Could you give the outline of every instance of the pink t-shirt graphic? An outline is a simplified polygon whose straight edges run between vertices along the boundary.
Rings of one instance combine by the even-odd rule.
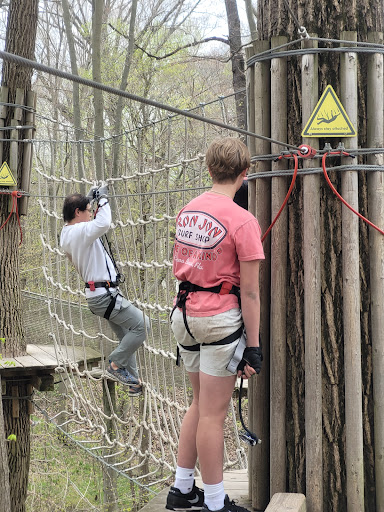
[[[187,281],[206,288],[216,286],[225,281],[236,286],[240,286],[240,266],[239,261],[248,261],[264,259],[264,254],[260,238],[261,232],[258,222],[252,214],[239,206],[229,197],[207,192],[194,199],[181,210],[177,217],[175,242],[173,256],[173,272],[178,281]],[[189,294],[186,305],[188,315],[201,317],[216,315],[238,306],[237,296],[233,295],[223,295],[207,292],[195,292]]]

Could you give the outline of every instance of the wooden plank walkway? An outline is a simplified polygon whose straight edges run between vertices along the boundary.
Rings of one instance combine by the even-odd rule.
[[[16,377],[22,375],[31,375],[52,374],[58,365],[58,361],[55,349],[52,345],[39,345],[27,344],[26,355],[13,358],[4,357],[0,362],[0,373],[2,377]],[[62,348],[62,353],[59,357],[60,363],[64,363],[67,358],[79,365],[80,368],[84,367],[84,361],[91,365],[97,363],[101,360],[101,354],[89,347],[74,347]]]
[[[237,500],[238,504],[248,508],[248,509],[252,511],[250,502],[248,498],[248,477],[247,470],[236,470],[232,471],[228,471],[224,473],[224,487],[230,498]],[[166,511],[165,506],[168,491],[168,487],[161,492],[139,511],[142,512],[159,512]],[[200,478],[196,478],[196,484],[200,487],[202,487],[202,482]]]

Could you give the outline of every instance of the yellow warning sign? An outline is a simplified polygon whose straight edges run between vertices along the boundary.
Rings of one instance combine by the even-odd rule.
[[[10,169],[7,163],[8,162],[4,162],[1,167],[0,170],[0,186],[16,186],[16,182]]]
[[[356,136],[356,131],[335,92],[331,85],[328,85],[318,102],[302,133],[302,137],[351,137]]]

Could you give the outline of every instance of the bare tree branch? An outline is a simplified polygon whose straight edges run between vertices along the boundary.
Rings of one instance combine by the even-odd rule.
[[[202,44],[212,41],[216,41],[221,42],[224,44],[229,45],[229,39],[223,38],[213,36],[213,37],[204,38],[204,39],[197,41],[196,40],[192,42],[177,48],[171,52],[162,56],[154,55],[148,52],[137,44],[135,44],[136,48],[140,50],[144,53],[149,57],[157,60],[161,60],[169,57],[187,48],[193,47]],[[129,40],[128,36],[120,31],[110,23],[107,24],[120,35],[126,39]]]

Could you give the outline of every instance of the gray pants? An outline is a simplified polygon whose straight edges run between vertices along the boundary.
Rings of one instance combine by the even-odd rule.
[[[149,319],[137,308],[129,301],[125,298],[120,296],[117,301],[108,321],[112,329],[115,333],[120,341],[116,349],[110,354],[109,359],[115,363],[118,367],[127,369],[129,373],[138,378],[136,358],[136,351],[142,344],[146,337],[146,328],[149,329]],[[98,316],[103,317],[106,310],[110,303],[111,295],[107,293],[93,298],[87,299],[88,306],[91,312]],[[114,296],[118,292],[112,292]]]

